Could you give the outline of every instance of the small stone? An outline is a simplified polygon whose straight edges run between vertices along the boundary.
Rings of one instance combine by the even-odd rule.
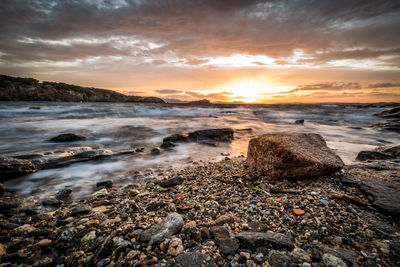
[[[268,260],[271,266],[278,267],[287,267],[291,266],[291,262],[289,257],[283,254],[276,251],[272,250],[269,255],[269,260]]]
[[[40,213],[36,215],[36,218],[40,220],[50,220],[55,218],[51,215],[52,214],[47,213]]]
[[[360,253],[364,258],[368,258],[368,256],[366,252],[362,250],[361,249]]]
[[[75,228],[71,228],[67,230],[63,232],[62,231],[61,238],[62,240],[66,241],[70,241],[74,238],[77,233],[77,232]]]
[[[258,253],[254,258],[254,260],[256,263],[261,265],[262,264],[265,262],[265,258],[263,254],[262,253]]]
[[[132,245],[130,244],[132,243],[120,237],[115,237],[112,239],[115,247],[124,247]]]
[[[292,261],[296,263],[311,262],[311,259],[309,254],[300,248],[295,248],[290,254]]]
[[[42,247],[40,248],[46,247],[52,244],[52,240],[48,239],[43,239],[38,242],[36,244],[37,247]]]
[[[193,252],[191,252],[182,254],[177,257],[176,261],[180,266],[185,267],[214,267],[216,266],[214,261],[212,258],[197,251]]]
[[[234,221],[235,221],[233,216],[229,215],[223,215],[219,216],[215,221],[216,226],[217,225],[221,225],[234,223]]]
[[[68,198],[72,192],[72,190],[68,188],[60,190],[56,193],[56,198],[60,200]]]
[[[167,238],[171,237],[171,236],[180,232],[183,226],[183,219],[178,213],[172,213],[166,217],[163,221],[156,225],[155,225],[149,229],[145,230],[142,234],[140,240],[142,242],[148,242],[149,245],[156,244],[160,243]]]
[[[103,197],[108,195],[108,192],[106,188],[104,188],[102,189],[97,191],[91,194],[91,198],[96,198]]]
[[[96,183],[96,187],[98,188],[100,187],[111,188],[113,186],[113,182],[111,180],[107,180],[105,181],[101,181]]]
[[[293,212],[297,215],[301,215],[305,213],[305,211],[301,209],[293,209]]]
[[[323,255],[323,261],[325,265],[325,266],[330,267],[347,267],[347,264],[343,262],[343,260],[335,256],[326,253],[326,254]]]
[[[4,184],[0,183],[0,197],[3,196],[6,190],[6,186],[5,188]],[[1,256],[0,258],[1,260]]]
[[[88,205],[79,205],[75,207],[74,207],[71,212],[71,215],[74,216],[84,215],[90,213],[91,211],[91,207]]]
[[[159,184],[161,187],[166,188],[172,187],[182,184],[184,180],[183,179],[182,177],[176,177],[174,178],[173,178],[161,181]]]
[[[151,154],[154,155],[160,155],[161,154],[161,150],[158,148],[154,148],[151,150]]]
[[[321,199],[320,201],[323,205],[328,206],[329,206],[329,201],[324,199]]]
[[[21,233],[27,233],[31,232],[35,230],[35,227],[34,227],[29,224],[25,224],[23,225],[18,227],[13,230],[17,233],[23,234]]]
[[[286,248],[290,250],[294,247],[293,243],[286,235],[269,231],[265,233],[259,232],[252,232],[248,231],[246,232],[241,232],[236,236],[240,243],[242,247],[252,249],[263,246],[266,247],[270,247],[278,249]]]
[[[250,253],[249,252],[241,251],[240,254],[241,257],[246,260],[250,259]]]
[[[89,233],[84,236],[81,240],[83,242],[88,242],[92,241],[96,239],[96,231],[90,231]]]
[[[57,199],[46,199],[48,200],[44,200],[42,203],[43,206],[49,206],[58,207],[62,205],[62,201],[61,201]]]
[[[310,194],[313,196],[317,196],[320,194],[318,192],[312,191]]]
[[[0,261],[1,259],[6,253],[6,249],[3,244],[0,243]]]
[[[103,213],[109,210],[110,209],[106,206],[100,206],[93,208],[91,211],[94,213]]]
[[[179,238],[172,238],[169,243],[168,250],[167,254],[175,257],[182,253],[184,248],[183,247],[182,240]]]
[[[97,267],[105,267],[110,265],[111,261],[109,258],[105,258],[101,260],[97,263]]]
[[[183,230],[190,229],[188,228],[196,227],[196,222],[195,221],[191,221],[187,223],[183,226]]]
[[[140,255],[141,252],[138,250],[134,250],[130,251],[126,256],[127,261],[128,260],[132,260],[136,258],[136,257]]]

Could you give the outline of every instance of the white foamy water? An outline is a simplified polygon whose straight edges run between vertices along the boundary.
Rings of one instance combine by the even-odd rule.
[[[396,132],[382,131],[371,126],[382,120],[372,114],[382,111],[382,108],[358,108],[350,106],[326,105],[263,105],[196,107],[166,104],[106,103],[66,103],[44,102],[0,102],[0,154],[5,155],[29,154],[75,146],[90,146],[103,147],[114,151],[135,147],[144,147],[145,151],[139,154],[100,161],[80,163],[57,169],[42,170],[34,174],[7,181],[5,186],[20,193],[46,196],[54,194],[57,190],[68,187],[73,189],[75,198],[92,192],[97,181],[108,179],[121,184],[141,181],[141,177],[158,177],[157,169],[179,168],[196,161],[221,160],[227,153],[231,156],[246,155],[248,141],[253,137],[261,134],[281,131],[319,133],[324,137],[330,147],[347,163],[352,162],[359,151],[371,149],[377,146],[400,142],[399,136]],[[165,152],[158,156],[150,155],[149,151],[161,144],[163,138],[172,134],[183,133],[203,129],[229,127],[237,130],[251,128],[253,131],[235,131],[235,139],[231,144],[223,143],[216,147],[190,143],[180,144],[171,151]],[[61,133],[74,133],[86,136],[88,140],[72,143],[52,143],[45,141]],[[296,119],[305,119],[305,125],[293,124]],[[28,109],[31,105],[42,109]]]

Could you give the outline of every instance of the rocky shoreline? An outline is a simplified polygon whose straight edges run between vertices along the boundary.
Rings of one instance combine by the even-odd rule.
[[[302,180],[268,180],[264,177],[254,178],[244,158],[227,158],[221,162],[213,163],[196,162],[190,167],[180,170],[158,170],[167,179],[143,184],[132,184],[119,188],[112,187],[112,182],[99,183],[95,192],[86,198],[75,200],[70,197],[71,192],[58,192],[53,201],[38,202],[31,198],[23,198],[5,191],[0,204],[0,248],[1,266],[325,266],[396,266],[400,259],[399,201],[395,191],[399,189],[399,174],[398,163],[389,160],[361,162],[357,165],[347,166],[340,172],[326,176]],[[378,170],[377,165],[387,167]]]

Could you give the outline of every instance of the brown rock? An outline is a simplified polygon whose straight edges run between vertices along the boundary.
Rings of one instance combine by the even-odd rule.
[[[278,249],[286,248],[290,250],[294,248],[292,241],[286,235],[269,231],[265,233],[259,232],[252,232],[248,231],[239,233],[236,237],[239,241],[241,245],[241,247],[245,248],[254,249],[260,247],[264,247]]]
[[[7,157],[0,156],[0,181],[4,181],[15,177],[25,175],[36,172],[37,168],[31,161]]]
[[[288,179],[312,177],[328,174],[340,170],[344,165],[341,159],[328,148],[323,138],[317,134],[293,133],[276,133],[274,134],[266,134],[250,140],[248,148],[247,161],[251,169],[259,175],[265,176],[271,179]]]

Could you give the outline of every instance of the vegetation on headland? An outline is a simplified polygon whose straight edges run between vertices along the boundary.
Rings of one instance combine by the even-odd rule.
[[[63,83],[49,82],[45,81],[41,83],[37,80],[32,78],[27,78],[13,77],[4,75],[0,75],[0,100],[7,101],[54,101],[77,102],[83,101],[84,102],[134,102],[157,103],[165,103],[161,98],[153,97],[129,96],[110,90],[95,88],[84,87]]]

